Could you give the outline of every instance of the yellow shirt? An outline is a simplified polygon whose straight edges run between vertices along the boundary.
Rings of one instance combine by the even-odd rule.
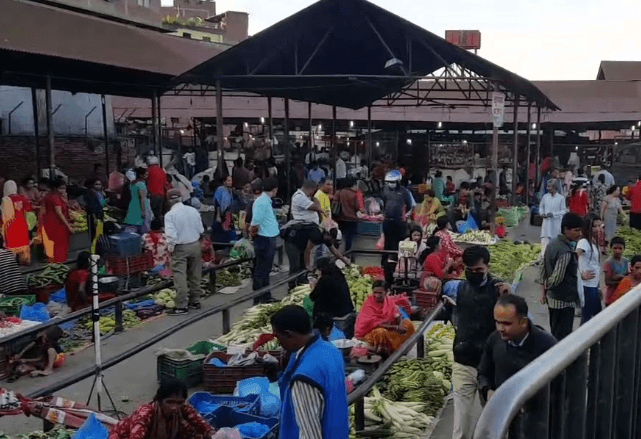
[[[325,212],[321,219],[323,221],[327,219],[331,219],[331,204],[330,200],[329,195],[320,190],[318,190],[314,197],[319,201],[321,207]]]

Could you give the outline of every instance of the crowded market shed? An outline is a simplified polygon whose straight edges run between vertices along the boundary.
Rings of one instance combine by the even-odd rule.
[[[219,46],[178,38],[138,27],[38,3],[18,0],[1,0],[0,5],[3,12],[0,17],[0,55],[3,61],[0,71],[0,84],[32,88],[35,108],[35,89],[47,90],[47,125],[51,125],[51,90],[148,98],[153,99],[154,108],[159,107],[160,90],[167,88],[172,77],[184,70],[185,66],[193,66],[223,49]],[[49,166],[55,165],[55,152],[53,148],[53,130],[49,130]],[[15,26],[17,17],[29,17],[19,26]],[[156,130],[160,112],[155,110],[154,123]],[[103,119],[106,119],[105,102],[103,97]],[[38,131],[47,131],[35,126],[37,146]],[[107,160],[109,150],[104,148]],[[106,123],[104,134],[107,138]]]
[[[176,87],[171,93],[178,95],[217,95],[218,145],[224,144],[222,94],[250,93],[268,97],[270,109],[272,98],[285,98],[285,133],[288,138],[289,99],[308,102],[311,131],[311,103],[356,109],[368,107],[368,147],[371,164],[371,106],[476,106],[491,107],[493,92],[505,93],[507,107],[532,105],[539,109],[558,110],[557,106],[531,82],[503,68],[458,47],[394,14],[364,0],[322,0],[267,29],[238,45],[184,73],[174,80]],[[270,110],[270,137],[273,123]]]

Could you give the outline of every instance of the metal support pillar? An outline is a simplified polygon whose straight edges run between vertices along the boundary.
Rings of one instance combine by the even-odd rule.
[[[532,104],[528,102],[527,127],[527,136],[526,159],[525,163],[526,165],[526,171],[525,194],[525,202],[526,206],[529,206],[529,190],[530,176],[531,148],[531,110]]]
[[[159,94],[157,97],[157,119],[158,132],[157,143],[159,162],[160,166],[163,167],[162,148],[163,141],[162,140],[162,129],[161,106],[161,97]],[[195,126],[191,128],[193,128],[193,132],[195,132]]]
[[[49,157],[50,179],[53,179],[55,174],[53,173],[53,169],[55,165],[55,146],[53,122],[52,96],[51,81],[51,77],[47,75],[46,80],[46,91],[45,96],[47,120],[48,143],[49,149]]]
[[[272,157],[274,154],[274,138],[273,121],[273,117],[272,98],[268,96],[268,122],[269,136],[272,154]]]
[[[368,170],[371,169],[373,154],[372,131],[372,110],[371,106],[368,106],[368,115],[367,130],[368,128],[367,137],[367,147],[368,155],[367,160]]]
[[[308,146],[310,154],[311,154],[312,160],[316,160],[316,154],[313,129],[312,112],[312,104],[310,101],[308,104],[308,113],[309,135],[309,139]]]
[[[35,153],[36,155],[36,166],[37,170],[36,179],[36,183],[41,177],[41,160],[40,155],[39,132],[39,126],[38,109],[37,100],[36,89],[32,87],[31,89],[32,107],[34,122]]]
[[[336,189],[336,162],[339,158],[339,154],[337,140],[337,110],[336,106],[332,106],[332,132],[331,149],[333,153],[334,157],[333,166],[333,180],[334,186]]]
[[[220,175],[226,175],[223,173],[224,163],[224,135],[223,112],[222,86],[220,80],[216,80],[216,112],[217,134],[217,160],[219,172]]]
[[[494,126],[493,128],[492,147],[492,185],[491,206],[494,207],[496,206],[496,201],[498,189],[498,144],[499,134],[498,127]],[[491,231],[493,237],[495,232],[496,226],[495,221],[496,213],[496,209],[492,207],[491,212],[491,217],[490,221]]]
[[[108,128],[106,106],[106,100],[105,95],[101,95],[102,114],[103,124],[104,146],[105,150],[105,154],[106,168],[105,166],[107,177],[110,173],[109,158],[109,149]]]
[[[513,149],[512,184],[512,204],[516,205],[517,196],[516,192],[517,188],[518,174],[518,158],[519,154],[518,143],[518,120],[519,106],[520,96],[515,94],[515,100],[513,109],[514,113],[513,119],[514,121],[514,128],[513,126],[514,134]]]
[[[431,130],[427,130],[427,169],[426,176],[429,176],[429,174],[431,170]]]
[[[291,153],[289,133],[289,118],[290,114],[289,107],[289,99],[285,99],[284,102],[285,119],[284,122],[284,143],[286,163],[287,177],[287,189],[286,200],[289,201],[291,194]]]
[[[157,94],[154,89],[152,97],[152,150],[154,155],[156,155],[157,151],[156,147],[157,143]]]
[[[536,159],[535,190],[539,187],[540,181],[540,172],[541,150],[541,110],[540,106],[537,106],[537,117],[536,130],[537,142]]]
[[[554,128],[552,127],[550,127],[548,134],[549,135],[550,151],[550,157],[553,161],[554,157]]]

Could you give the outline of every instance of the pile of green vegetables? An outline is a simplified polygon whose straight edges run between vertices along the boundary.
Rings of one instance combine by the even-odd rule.
[[[636,255],[641,254],[641,231],[628,227],[621,227],[617,232],[617,236],[624,238],[626,243],[624,252],[624,256],[629,260]]]
[[[490,272],[495,276],[510,283],[520,272],[539,258],[541,250],[541,246],[537,244],[516,244],[508,240],[504,240],[495,245],[488,247],[491,253]]]
[[[4,434],[0,435],[0,439],[70,439],[76,434],[76,430],[69,430],[63,427],[58,426],[46,433],[40,431],[36,431],[28,434],[15,436],[12,437]]]
[[[232,272],[231,267],[216,272],[216,284],[218,288],[231,287],[242,285],[241,284],[244,277],[240,272]]]
[[[48,264],[44,270],[40,273],[27,275],[27,282],[30,287],[42,287],[52,285],[63,285],[70,270],[65,264]]]

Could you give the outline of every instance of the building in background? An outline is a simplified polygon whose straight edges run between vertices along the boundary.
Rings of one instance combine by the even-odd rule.
[[[248,38],[248,32],[249,14],[244,12],[228,11],[220,14],[216,13],[216,5],[215,1],[187,0],[174,0],[174,6],[160,8],[163,15],[162,25],[164,29],[175,35],[182,37],[234,45]]]

